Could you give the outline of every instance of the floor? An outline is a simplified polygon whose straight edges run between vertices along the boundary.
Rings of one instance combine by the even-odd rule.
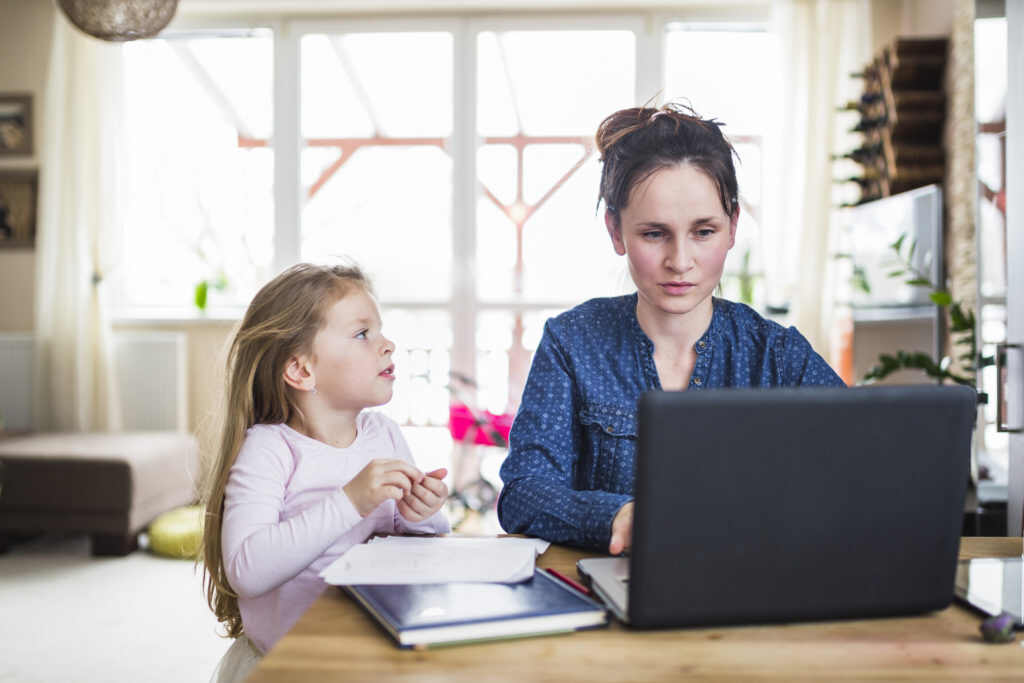
[[[0,558],[0,683],[51,683],[57,681],[105,682],[120,681],[160,683],[207,681],[229,642],[217,636],[217,624],[202,595],[201,581],[192,561],[162,558],[141,549],[122,558],[95,558],[90,555],[88,537],[81,535],[47,535],[16,545]]]
[[[176,683],[207,681],[230,642],[218,636],[218,624],[205,603],[200,576],[192,561],[163,558],[142,549],[120,558],[97,558],[90,556],[89,541],[85,535],[47,535],[14,545],[8,553],[0,555],[0,683],[50,683],[55,681]],[[501,534],[492,504],[481,513],[457,504],[447,510],[459,534]],[[460,469],[468,481],[489,480],[495,494],[500,483],[496,473],[503,454],[494,448],[468,453]],[[468,503],[479,503],[470,495]]]

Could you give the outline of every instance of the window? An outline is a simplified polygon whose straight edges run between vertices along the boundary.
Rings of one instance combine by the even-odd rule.
[[[272,69],[273,35],[268,30],[231,33],[217,32],[189,34],[178,39],[134,41],[125,45],[125,123],[122,144],[126,190],[122,205],[124,224],[121,257],[116,274],[117,305],[121,310],[147,308],[154,315],[180,310],[192,301],[195,284],[205,280],[214,285],[213,305],[242,307],[271,272],[274,230],[273,153],[269,146],[248,144],[252,140],[268,140],[272,133]]]
[[[701,116],[713,116],[725,124],[724,131],[737,151],[736,169],[740,191],[740,220],[737,228],[736,243],[727,260],[722,280],[723,295],[727,298],[760,307],[765,304],[763,281],[765,275],[763,263],[766,257],[777,258],[781,246],[764,224],[761,181],[766,163],[766,138],[780,128],[779,113],[782,109],[778,64],[780,57],[777,37],[759,27],[731,24],[679,23],[668,25],[666,36],[665,80],[667,98],[690,102]]]
[[[130,44],[126,135],[136,188],[129,200],[119,303],[120,310],[189,308],[195,282],[214,283],[209,305],[237,312],[274,271],[299,259],[320,262],[351,256],[371,274],[381,303],[387,332],[398,342],[396,393],[386,411],[405,425],[446,424],[451,370],[476,379],[479,406],[497,413],[515,408],[546,318],[587,298],[633,291],[625,264],[610,247],[596,202],[600,168],[592,136],[602,118],[616,109],[685,96],[701,114],[719,117],[740,154],[741,225],[723,284],[728,297],[744,299],[742,283],[762,278],[765,249],[784,240],[761,215],[761,178],[766,172],[765,140],[777,127],[771,118],[777,45],[773,35],[750,25],[696,23],[644,14],[552,17],[442,17],[418,20],[273,20],[271,29],[174,35]]]

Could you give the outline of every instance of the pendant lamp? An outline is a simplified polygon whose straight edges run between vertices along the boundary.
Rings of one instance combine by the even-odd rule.
[[[178,0],[58,0],[58,4],[67,17],[77,28],[90,35],[103,40],[117,42],[129,41],[154,36],[170,22],[174,15]]]

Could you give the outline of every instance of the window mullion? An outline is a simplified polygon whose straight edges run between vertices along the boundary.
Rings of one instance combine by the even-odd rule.
[[[649,103],[655,106],[660,105],[664,97],[663,91],[665,86],[664,71],[664,48],[665,18],[654,15],[648,15],[644,17],[642,30],[636,32],[636,57],[635,100],[638,107]]]
[[[477,145],[476,101],[477,97],[477,61],[476,34],[467,21],[461,21],[453,33],[453,126],[450,151],[453,162],[452,225],[452,290],[451,309],[453,329],[453,341],[451,368],[470,377],[476,377],[476,339],[475,335],[477,312],[476,253],[476,206],[478,186],[476,165]]]
[[[300,240],[302,201],[300,171],[300,159],[302,143],[300,121],[300,62],[298,34],[286,20],[274,27],[274,106],[272,147],[274,152],[274,271],[278,272],[298,262],[300,257]]]

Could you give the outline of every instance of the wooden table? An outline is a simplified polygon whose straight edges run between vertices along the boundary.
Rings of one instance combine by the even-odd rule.
[[[358,605],[336,588],[328,589],[261,663],[248,681],[259,682],[416,680],[445,682],[502,680],[533,681],[624,681],[677,680],[687,677],[721,681],[749,677],[783,680],[894,679],[1024,680],[1024,648],[1020,640],[1000,645],[983,643],[978,632],[980,616],[956,604],[940,612],[917,617],[806,623],[787,625],[644,631],[631,630],[614,621],[609,628],[562,635],[420,651],[400,650]],[[1022,538],[963,538],[960,558],[1022,555]],[[592,554],[553,545],[537,562],[575,576],[575,560]]]

